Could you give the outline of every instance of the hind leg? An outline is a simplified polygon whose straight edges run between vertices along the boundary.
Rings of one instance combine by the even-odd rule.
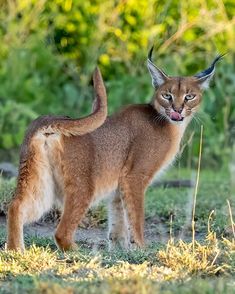
[[[7,249],[10,250],[24,250],[23,228],[24,221],[23,218],[23,214],[22,204],[23,202],[21,197],[17,195],[11,203],[8,210],[8,216],[7,223],[8,227],[7,234]]]
[[[115,248],[116,246],[120,246],[126,249],[130,248],[130,228],[128,222],[126,211],[123,205],[122,197],[121,196],[120,191],[118,191],[116,195],[110,200],[109,207],[109,231],[108,235],[109,243],[109,249],[111,250]]]
[[[54,195],[53,192],[53,181],[48,167],[29,161],[21,168],[16,189],[15,196],[12,201],[9,207],[8,212],[8,221],[7,219],[8,226],[7,249],[12,250],[24,250],[23,228],[24,224],[30,223],[36,221],[47,211],[52,207]]]
[[[76,244],[74,241],[74,235],[79,224],[86,212],[90,205],[92,200],[93,192],[90,184],[85,180],[80,179],[76,181],[75,180],[65,183],[65,197],[64,208],[63,213],[55,234],[55,240],[57,245],[60,249],[65,251],[68,250],[72,250],[77,248]]]

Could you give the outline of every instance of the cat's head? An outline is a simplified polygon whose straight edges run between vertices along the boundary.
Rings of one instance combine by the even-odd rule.
[[[215,64],[223,55],[218,56],[213,62],[209,68],[193,76],[189,77],[174,77],[168,76],[165,72],[160,69],[153,63],[151,58],[152,54],[153,48],[149,52],[147,63],[148,68],[152,78],[152,84],[155,89],[155,93],[152,102],[154,107],[159,113],[172,122],[178,122],[182,121],[186,118],[190,118],[196,111],[201,101],[202,95],[202,91],[208,87],[210,81],[214,74],[215,70]]]

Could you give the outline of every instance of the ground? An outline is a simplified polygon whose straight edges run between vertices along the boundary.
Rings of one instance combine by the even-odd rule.
[[[25,238],[27,249],[24,254],[10,252],[4,250],[6,236],[5,213],[14,184],[14,178],[10,181],[0,180],[0,209],[2,213],[0,220],[0,245],[4,248],[0,252],[0,293],[129,293],[235,293],[235,245],[231,217],[228,207],[228,199],[233,212],[235,208],[235,197],[232,192],[231,185],[231,177],[228,171],[222,169],[215,171],[209,171],[203,170],[200,174],[200,182],[197,197],[196,213],[195,217],[196,227],[195,233],[196,241],[192,243],[192,224],[191,219],[194,188],[170,188],[152,187],[147,191],[145,208],[146,216],[145,231],[146,245],[144,249],[126,252],[119,248],[113,252],[109,252],[106,236],[107,232],[107,215],[104,203],[90,211],[77,232],[76,239],[80,246],[78,251],[65,254],[57,250],[53,240],[53,234],[56,223],[52,222],[53,214],[49,214],[44,220],[25,228]],[[166,179],[190,179],[195,180],[195,172],[175,167],[172,171],[166,174]]]

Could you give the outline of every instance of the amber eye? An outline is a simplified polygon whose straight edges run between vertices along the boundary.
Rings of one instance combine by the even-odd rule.
[[[169,93],[165,93],[161,95],[163,96],[162,97],[167,100],[172,100],[172,95]]]
[[[185,96],[185,100],[190,100],[194,99],[196,95],[194,94],[186,94]]]

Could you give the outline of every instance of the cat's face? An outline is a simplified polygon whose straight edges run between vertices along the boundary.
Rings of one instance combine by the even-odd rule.
[[[160,86],[156,90],[155,94],[153,98],[153,105],[156,110],[162,115],[171,121],[177,122],[184,121],[185,118],[190,118],[196,111],[201,101],[202,93],[200,86],[198,83],[196,78],[188,77],[182,78],[169,78]]]
[[[213,76],[215,71],[215,65],[218,60],[220,60],[223,55],[218,56],[213,62],[209,68],[191,77],[171,77],[166,74],[153,63],[151,59],[153,48],[149,52],[147,64],[150,74],[152,78],[152,83],[155,89],[155,92],[152,103],[157,112],[167,119],[171,122],[181,122],[190,117],[195,113],[201,101],[202,95],[202,91],[209,86],[209,82]]]

